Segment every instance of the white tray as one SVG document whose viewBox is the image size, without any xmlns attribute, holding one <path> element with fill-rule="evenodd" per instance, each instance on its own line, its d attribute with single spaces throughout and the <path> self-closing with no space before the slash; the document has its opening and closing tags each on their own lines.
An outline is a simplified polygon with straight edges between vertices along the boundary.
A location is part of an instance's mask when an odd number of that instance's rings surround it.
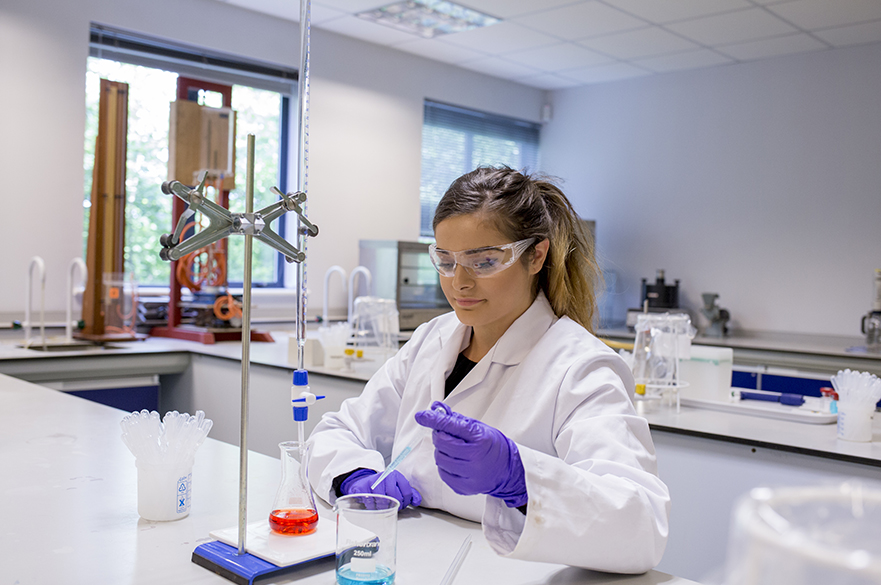
<svg viewBox="0 0 881 585">
<path fill-rule="evenodd" d="M 267 519 L 247 525 L 246 546 L 247 552 L 280 567 L 288 566 L 334 555 L 336 544 L 336 532 L 334 518 L 320 515 L 317 530 L 313 533 L 306 535 L 284 535 L 272 532 Z M 211 531 L 210 537 L 235 547 L 238 546 L 238 526 L 229 528 Z"/>
<path fill-rule="evenodd" d="M 712 410 L 770 418 L 812 424 L 832 424 L 837 422 L 837 414 L 833 414 L 810 409 L 803 405 L 798 407 L 783 405 L 779 403 L 750 400 L 742 400 L 735 402 L 708 400 L 680 397 L 681 405 Z"/>
</svg>

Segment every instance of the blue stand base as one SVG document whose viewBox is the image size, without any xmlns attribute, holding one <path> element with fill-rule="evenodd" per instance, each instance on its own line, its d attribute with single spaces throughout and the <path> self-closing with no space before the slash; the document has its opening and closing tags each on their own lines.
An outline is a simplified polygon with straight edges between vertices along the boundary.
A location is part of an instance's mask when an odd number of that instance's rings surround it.
<svg viewBox="0 0 881 585">
<path fill-rule="evenodd" d="M 218 541 L 212 541 L 197 547 L 194 551 L 192 557 L 193 562 L 239 585 L 252 585 L 255 578 L 284 569 L 248 553 L 239 556 L 237 548 Z"/>
<path fill-rule="evenodd" d="M 334 554 L 304 563 L 280 567 L 248 553 L 239 556 L 237 548 L 218 541 L 212 541 L 196 547 L 192 555 L 192 562 L 213 572 L 238 585 L 252 585 L 256 579 L 271 576 L 276 576 L 294 571 L 317 572 L 326 570 L 322 562 L 328 558 L 333 559 Z"/>
</svg>

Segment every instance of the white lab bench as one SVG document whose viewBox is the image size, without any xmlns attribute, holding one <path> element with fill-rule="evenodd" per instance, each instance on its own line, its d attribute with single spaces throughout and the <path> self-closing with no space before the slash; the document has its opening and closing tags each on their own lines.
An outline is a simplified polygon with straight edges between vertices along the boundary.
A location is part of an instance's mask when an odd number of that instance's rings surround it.
<svg viewBox="0 0 881 585">
<path fill-rule="evenodd" d="M 220 441 L 208 439 L 197 453 L 194 465 L 192 507 L 188 517 L 174 522 L 149 522 L 138 518 L 134 458 L 120 440 L 121 411 L 0 374 L 0 493 L 4 494 L 0 502 L 0 582 L 19 585 L 112 583 L 119 584 L 221 584 L 230 582 L 191 562 L 192 550 L 207 540 L 209 531 L 236 525 L 238 506 L 238 449 Z M 422 510 L 403 513 L 399 521 L 397 584 L 418 585 L 439 581 L 467 534 L 472 534 L 473 544 L 455 582 L 460 585 L 509 584 L 552 584 L 687 585 L 693 582 L 656 571 L 634 576 L 612 575 L 557 565 L 505 559 L 494 554 L 483 537 L 479 525 L 437 511 Z M 248 515 L 251 521 L 267 516 L 280 476 L 279 460 L 252 451 L 249 455 Z M 334 581 L 332 559 L 312 564 L 274 582 L 331 585 Z"/>
<path fill-rule="evenodd" d="M 881 481 L 881 416 L 876 417 L 874 442 L 863 445 L 837 440 L 835 425 L 814 425 L 682 407 L 680 414 L 666 409 L 647 415 L 658 455 L 659 474 L 670 488 L 672 500 L 671 533 L 665 557 L 657 569 L 698 581 L 710 578 L 724 563 L 730 515 L 737 499 L 758 485 L 796 485 L 821 482 L 838 482 L 853 478 Z M 144 342 L 121 344 L 122 349 L 78 352 L 61 356 L 17 348 L 8 343 L 0 343 L 0 372 L 37 382 L 64 377 L 118 375 L 124 371 L 161 374 L 160 409 L 193 412 L 201 408 L 216 422 L 210 437 L 237 445 L 239 433 L 240 344 L 231 342 L 208 345 L 153 337 Z M 249 446 L 257 452 L 277 458 L 277 442 L 293 438 L 294 430 L 288 405 L 293 364 L 288 361 L 288 332 L 273 333 L 277 343 L 251 343 L 251 401 Z M 322 412 L 336 410 L 344 399 L 359 394 L 367 376 L 310 368 L 310 382 L 314 392 L 329 396 L 310 409 L 310 431 Z M 859 363 L 881 364 L 881 357 Z"/>
</svg>

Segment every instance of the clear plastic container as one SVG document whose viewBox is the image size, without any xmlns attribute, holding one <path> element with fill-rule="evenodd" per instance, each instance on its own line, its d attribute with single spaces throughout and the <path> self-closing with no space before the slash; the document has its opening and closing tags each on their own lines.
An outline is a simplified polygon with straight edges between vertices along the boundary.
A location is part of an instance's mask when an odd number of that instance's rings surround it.
<svg viewBox="0 0 881 585">
<path fill-rule="evenodd" d="M 778 585 L 788 583 L 804 585 L 877 585 L 881 580 L 881 484 L 852 481 L 836 485 L 782 488 L 755 488 L 739 502 L 734 512 L 726 568 L 726 585 Z"/>
<path fill-rule="evenodd" d="M 636 401 L 659 401 L 661 405 L 679 407 L 679 389 L 686 385 L 680 374 L 680 361 L 689 359 L 692 340 L 696 332 L 688 315 L 667 313 L 642 313 L 637 318 L 632 370 L 636 384 Z"/>
</svg>

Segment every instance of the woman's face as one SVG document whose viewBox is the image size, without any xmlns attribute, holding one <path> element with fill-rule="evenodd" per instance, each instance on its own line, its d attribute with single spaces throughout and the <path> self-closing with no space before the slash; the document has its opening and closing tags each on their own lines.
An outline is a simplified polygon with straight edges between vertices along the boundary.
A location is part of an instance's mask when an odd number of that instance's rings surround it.
<svg viewBox="0 0 881 585">
<path fill-rule="evenodd" d="M 462 323 L 473 327 L 475 331 L 488 335 L 497 340 L 507 329 L 533 302 L 533 282 L 543 263 L 548 249 L 548 241 L 544 240 L 536 245 L 536 251 L 525 265 L 521 259 L 506 269 L 490 277 L 476 278 L 458 264 L 453 277 L 440 276 L 442 290 Z M 513 243 L 479 215 L 468 214 L 451 217 L 440 222 L 435 231 L 437 247 L 450 252 Z"/>
</svg>

